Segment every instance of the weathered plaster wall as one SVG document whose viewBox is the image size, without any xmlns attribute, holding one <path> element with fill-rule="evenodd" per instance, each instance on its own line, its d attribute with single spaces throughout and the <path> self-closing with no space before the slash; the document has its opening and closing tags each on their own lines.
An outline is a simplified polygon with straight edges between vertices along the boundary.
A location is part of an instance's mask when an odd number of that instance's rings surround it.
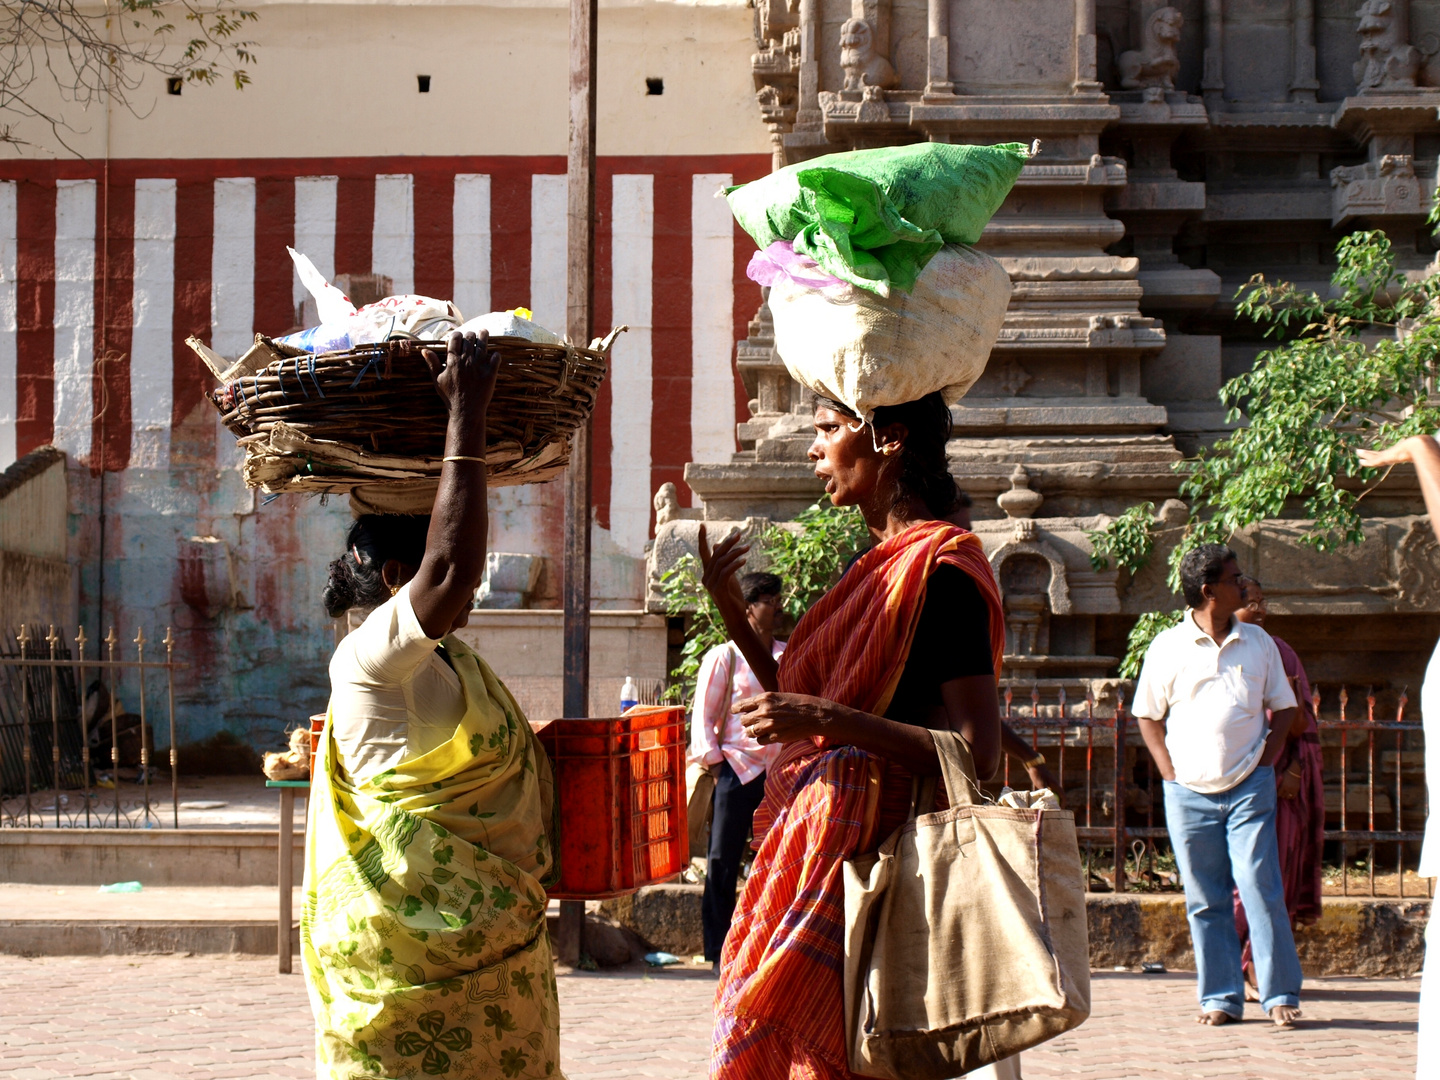
<svg viewBox="0 0 1440 1080">
<path fill-rule="evenodd" d="M 327 663 L 333 644 L 332 625 L 319 603 L 328 563 L 341 546 L 350 517 L 344 503 L 280 498 L 266 504 L 240 485 L 237 471 L 175 465 L 169 470 L 130 469 L 105 475 L 103 498 L 99 479 L 83 469 L 71 469 L 73 541 L 71 557 L 80 568 L 80 607 L 92 643 L 114 626 L 126 658 L 134 655 L 136 633 L 141 630 L 158 654 L 168 626 L 174 630 L 176 659 L 190 665 L 176 674 L 177 743 L 205 742 L 223 732 L 258 749 L 281 745 L 285 730 L 324 710 L 328 697 Z M 167 746 L 165 685 L 154 678 L 147 681 L 147 713 L 154 718 L 157 746 Z M 120 697 L 126 708 L 138 709 L 139 681 L 131 677 L 121 684 Z"/>
<path fill-rule="evenodd" d="M 247 88 L 187 86 L 179 97 L 166 94 L 161 79 L 149 79 L 135 96 L 136 114 L 115 108 L 109 122 L 108 154 L 113 158 L 312 157 L 481 154 L 564 155 L 567 136 L 568 11 L 565 4 L 541 3 L 255 3 L 260 19 L 244 29 L 258 56 Z M 748 66 L 752 13 L 744 2 L 702 4 L 643 1 L 602 5 L 599 21 L 597 151 L 603 155 L 766 153 L 769 142 L 754 113 Z M 99 159 L 107 153 L 105 112 L 99 105 L 88 112 L 67 111 L 73 130 L 65 140 L 78 155 Z M 70 157 L 44 125 L 20 123 L 16 131 L 31 145 L 0 148 L 0 157 Z M 664 95 L 647 94 L 647 77 L 664 79 Z M 418 74 L 431 75 L 430 93 L 418 93 Z"/>
</svg>

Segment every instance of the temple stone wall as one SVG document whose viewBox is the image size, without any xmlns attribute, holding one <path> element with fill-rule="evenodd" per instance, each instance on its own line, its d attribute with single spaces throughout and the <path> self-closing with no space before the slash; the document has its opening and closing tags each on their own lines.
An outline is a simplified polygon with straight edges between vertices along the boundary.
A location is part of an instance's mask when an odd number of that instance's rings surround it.
<svg viewBox="0 0 1440 1080">
<path fill-rule="evenodd" d="M 926 140 L 966 143 L 1040 139 L 1040 147 L 979 244 L 1004 262 L 1015 286 L 1009 312 L 984 376 L 953 410 L 952 472 L 975 500 L 974 519 L 1007 598 L 1007 678 L 1068 687 L 1073 694 L 1108 686 L 1136 614 L 1180 605 L 1165 584 L 1166 541 L 1139 576 L 1091 567 L 1089 534 L 1137 502 L 1151 501 L 1167 530 L 1184 520 L 1173 464 L 1230 430 L 1217 396 L 1223 381 L 1249 369 L 1264 345 L 1256 328 L 1235 320 L 1234 292 L 1256 271 L 1325 290 L 1338 238 L 1357 229 L 1385 229 L 1406 272 L 1428 273 L 1437 247 L 1427 227 L 1440 147 L 1440 0 L 1007 0 L 757 0 L 752 78 L 777 167 L 828 152 Z M 1271 521 L 1235 541 L 1244 568 L 1265 581 L 1277 630 L 1301 651 L 1315 682 L 1374 685 L 1388 709 L 1408 685 L 1413 711 L 1426 656 L 1440 627 L 1439 561 L 1413 476 L 1398 470 L 1370 500 L 1366 543 L 1334 554 L 1302 546 L 1299 520 Z M 775 353 L 769 311 L 762 304 L 736 357 L 751 399 L 732 462 L 689 465 L 685 478 L 716 525 L 791 517 L 820 494 L 806 461 L 809 405 Z M 651 609 L 658 575 L 693 544 L 694 522 L 661 513 L 651 557 Z"/>
</svg>

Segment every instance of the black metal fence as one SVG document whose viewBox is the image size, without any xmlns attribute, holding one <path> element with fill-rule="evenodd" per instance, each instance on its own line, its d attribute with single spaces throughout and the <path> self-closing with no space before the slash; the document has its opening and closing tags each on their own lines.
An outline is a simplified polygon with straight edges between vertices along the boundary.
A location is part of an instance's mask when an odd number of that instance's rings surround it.
<svg viewBox="0 0 1440 1080">
<path fill-rule="evenodd" d="M 1178 888 L 1180 881 L 1169 855 L 1163 801 L 1153 763 L 1126 705 L 1122 687 L 1102 705 L 1092 696 L 1068 702 L 1063 688 L 1011 685 L 1001 691 L 1005 721 L 1048 757 L 1066 807 L 1074 812 L 1092 889 L 1110 890 Z M 1325 856 L 1327 892 L 1421 898 L 1433 896 L 1434 880 L 1417 879 L 1414 872 L 1428 807 L 1423 764 L 1422 725 L 1417 718 L 1407 718 L 1408 697 L 1401 694 L 1393 719 L 1378 714 L 1375 694 L 1366 690 L 1362 715 L 1356 717 L 1348 687 L 1315 688 L 1311 698 L 1321 738 L 1326 817 Z M 1006 762 L 1003 781 L 1017 787 L 1029 784 Z"/>
<path fill-rule="evenodd" d="M 169 627 L 160 644 L 166 658 L 157 661 L 155 648 L 141 629 L 131 642 L 133 659 L 124 658 L 125 646 L 113 627 L 93 651 L 82 627 L 72 641 L 65 641 L 52 625 L 42 638 L 35 627 L 23 626 L 0 645 L 0 827 L 154 827 L 164 823 L 151 795 L 155 772 L 153 727 L 148 698 L 156 680 L 163 680 L 168 721 L 172 827 L 179 826 L 178 757 L 175 729 L 174 671 L 187 665 L 174 659 L 175 639 Z M 141 795 L 129 805 L 122 799 L 121 766 L 132 768 Z M 120 705 L 122 691 L 135 695 L 139 714 L 125 712 Z M 47 791 L 52 797 L 48 806 L 41 803 Z"/>
</svg>

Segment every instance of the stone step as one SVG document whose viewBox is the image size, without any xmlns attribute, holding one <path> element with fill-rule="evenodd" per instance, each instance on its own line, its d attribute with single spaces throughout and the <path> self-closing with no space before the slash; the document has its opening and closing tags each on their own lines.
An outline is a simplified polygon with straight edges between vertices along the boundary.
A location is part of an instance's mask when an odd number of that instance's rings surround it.
<svg viewBox="0 0 1440 1080">
<path fill-rule="evenodd" d="M 270 886 L 272 890 L 278 883 L 278 829 L 272 828 L 223 829 L 106 829 L 0 828 L 0 882 L 63 886 L 94 886 L 126 880 L 139 880 L 147 887 L 202 887 L 222 883 L 228 887 Z M 303 878 L 304 831 L 294 832 L 292 863 L 296 882 Z M 303 827 L 303 820 L 297 812 L 296 821 Z"/>
<path fill-rule="evenodd" d="M 140 893 L 102 893 L 95 887 L 0 883 L 0 953 L 29 956 L 64 955 L 118 955 L 170 953 L 276 955 L 278 896 L 275 886 L 209 887 L 143 887 Z M 298 925 L 292 925 L 292 946 L 298 952 Z M 300 889 L 294 890 L 292 911 L 299 912 Z"/>
</svg>

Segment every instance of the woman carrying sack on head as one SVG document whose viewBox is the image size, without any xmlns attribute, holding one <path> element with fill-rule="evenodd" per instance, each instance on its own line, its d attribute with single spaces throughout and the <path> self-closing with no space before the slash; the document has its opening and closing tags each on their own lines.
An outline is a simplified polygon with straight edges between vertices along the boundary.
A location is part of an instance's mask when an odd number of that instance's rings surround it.
<svg viewBox="0 0 1440 1080">
<path fill-rule="evenodd" d="M 957 492 L 944 455 L 952 420 L 939 392 L 915 402 L 876 410 L 872 430 L 836 401 L 817 400 L 810 458 L 834 505 L 859 507 L 876 544 L 800 620 L 778 665 L 748 624 L 736 575 L 748 549 L 733 535 L 710 549 L 702 527 L 700 543 L 705 585 L 765 693 L 736 705 L 747 732 L 761 744 L 784 746 L 769 772 L 764 800 L 754 819 L 757 854 L 723 948 L 710 1075 L 717 1080 L 779 1078 L 849 1079 L 842 977 L 845 932 L 843 863 L 858 853 L 872 850 L 909 816 L 913 777 L 935 777 L 941 770 L 931 729 L 954 730 L 969 744 L 980 779 L 992 776 L 1002 758 L 996 681 L 1005 637 L 1000 596 L 979 539 L 942 519 L 955 511 Z"/>
<path fill-rule="evenodd" d="M 486 561 L 486 416 L 500 362 L 484 335 L 453 333 L 444 357 L 425 352 L 449 416 L 442 473 L 431 517 L 362 516 L 351 529 L 345 552 L 332 564 L 324 600 L 331 617 L 369 608 L 365 621 L 339 644 L 330 665 L 332 693 L 325 733 L 313 772 L 301 928 L 304 971 L 317 1024 L 316 1053 L 320 1077 L 496 1076 L 530 1078 L 559 1077 L 558 1002 L 545 916 L 545 887 L 554 871 L 553 788 L 549 764 L 517 703 L 485 663 L 452 634 L 465 624 Z"/>
</svg>

